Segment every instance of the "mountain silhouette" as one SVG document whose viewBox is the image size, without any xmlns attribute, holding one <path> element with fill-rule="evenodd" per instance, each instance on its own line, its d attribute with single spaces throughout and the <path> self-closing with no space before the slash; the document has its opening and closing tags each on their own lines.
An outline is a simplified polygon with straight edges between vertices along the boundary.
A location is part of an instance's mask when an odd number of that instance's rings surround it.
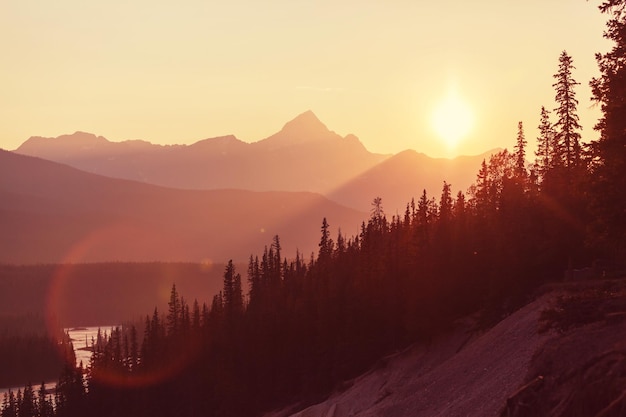
<svg viewBox="0 0 626 417">
<path fill-rule="evenodd" d="M 495 149 L 476 156 L 460 156 L 452 159 L 444 158 L 433 158 L 413 150 L 407 150 L 399 153 L 389 158 L 327 194 L 328 198 L 350 207 L 359 207 L 365 209 L 369 207 L 374 197 L 382 197 L 383 208 L 388 215 L 403 214 L 407 204 L 414 198 L 416 203 L 425 188 L 429 198 L 433 197 L 438 201 L 440 197 L 444 181 L 452 185 L 454 195 L 459 191 L 466 192 L 470 185 L 474 183 L 483 158 L 488 160 L 491 154 L 496 153 L 499 149 Z"/>
<path fill-rule="evenodd" d="M 317 117 L 312 111 L 308 110 L 285 124 L 283 128 L 277 133 L 256 143 L 256 146 L 267 149 L 278 149 L 284 147 L 291 147 L 309 143 L 324 142 L 327 144 L 332 141 L 339 141 L 343 138 L 334 132 L 329 130 Z"/>
<path fill-rule="evenodd" d="M 231 135 L 202 140 L 190 145 L 154 145 L 144 141 L 111 142 L 102 137 L 82 132 L 51 138 L 31 137 L 14 152 L 63 163 L 85 171 L 115 178 L 120 178 L 180 189 L 236 189 L 256 191 L 306 191 L 322 194 L 335 201 L 358 210 L 367 211 L 374 197 L 381 196 L 387 213 L 403 212 L 405 206 L 413 197 L 418 198 L 425 188 L 429 195 L 438 198 L 444 180 L 452 184 L 454 191 L 465 191 L 474 180 L 482 160 L 495 150 L 479 155 L 451 159 L 435 158 L 409 150 L 392 156 L 370 153 L 355 135 L 349 134 L 344 137 L 330 130 L 309 110 L 289 121 L 277 133 L 253 143 L 246 143 Z"/>
<path fill-rule="evenodd" d="M 286 124 L 279 132 L 255 143 L 245 143 L 232 136 L 205 139 L 190 145 L 161 146 L 142 141 L 111 142 L 101 137 L 81 132 L 52 138 L 32 137 L 22 144 L 15 152 L 63 163 L 85 171 L 116 178 L 135 180 L 163 186 L 186 189 L 216 189 L 229 188 L 259 191 L 305 191 L 324 193 L 347 181 L 387 157 L 369 152 L 353 134 L 344 138 L 328 129 L 311 111 L 307 111 Z"/>
<path fill-rule="evenodd" d="M 0 150 L 0 228 L 4 237 L 0 242 L 0 263 L 26 264 L 33 263 L 122 261 L 224 261 L 230 259 L 245 262 L 250 254 L 259 254 L 276 234 L 280 235 L 285 256 L 295 256 L 296 249 L 306 256 L 317 250 L 319 230 L 323 217 L 327 217 L 335 233 L 339 227 L 354 234 L 367 214 L 341 206 L 318 194 L 303 192 L 257 192 L 238 190 L 188 190 L 172 189 L 133 181 L 109 178 L 85 172 L 57 163 Z"/>
</svg>

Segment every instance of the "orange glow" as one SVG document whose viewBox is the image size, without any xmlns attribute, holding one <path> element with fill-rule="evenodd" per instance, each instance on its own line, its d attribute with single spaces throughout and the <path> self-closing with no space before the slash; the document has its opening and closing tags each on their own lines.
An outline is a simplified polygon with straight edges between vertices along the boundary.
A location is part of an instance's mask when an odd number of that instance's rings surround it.
<svg viewBox="0 0 626 417">
<path fill-rule="evenodd" d="M 468 135 L 473 126 L 474 118 L 469 106 L 458 93 L 455 89 L 451 89 L 448 93 L 437 105 L 434 110 L 432 123 L 434 128 L 438 135 L 442 138 L 449 150 L 455 150 L 460 142 Z"/>
<path fill-rule="evenodd" d="M 605 18 L 597 9 L 597 2 L 559 0 L 514 2 L 473 1 L 429 2 L 322 2 L 306 3 L 275 0 L 270 5 L 246 0 L 213 4 L 198 0 L 188 0 L 184 6 L 171 2 L 78 2 L 71 0 L 37 3 L 7 0 L 0 11 L 3 89 L 0 104 L 0 148 L 15 149 L 31 135 L 54 136 L 79 130 L 96 133 L 113 140 L 142 139 L 157 143 L 192 143 L 202 138 L 232 134 L 249 143 L 269 136 L 294 115 L 310 108 L 339 134 L 355 133 L 371 152 L 396 153 L 409 148 L 437 157 L 448 153 L 447 144 L 432 140 L 432 103 L 440 97 L 439 89 L 450 71 L 458 76 L 475 111 L 487 117 L 475 125 L 472 137 L 459 144 L 457 154 L 477 154 L 496 147 L 513 146 L 517 121 L 536 126 L 541 105 L 551 108 L 554 96 L 552 84 L 559 52 L 566 48 L 575 60 L 581 123 L 589 137 L 600 110 L 589 106 L 589 89 L 583 87 L 598 72 L 594 54 L 609 49 L 603 37 Z M 528 137 L 536 136 L 529 128 Z"/>
</svg>

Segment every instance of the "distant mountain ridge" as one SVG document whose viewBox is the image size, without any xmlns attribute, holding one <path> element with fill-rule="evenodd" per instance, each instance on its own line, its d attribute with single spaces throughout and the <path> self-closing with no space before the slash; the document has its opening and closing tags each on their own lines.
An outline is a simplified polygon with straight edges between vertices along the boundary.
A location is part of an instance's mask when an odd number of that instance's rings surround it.
<svg viewBox="0 0 626 417">
<path fill-rule="evenodd" d="M 412 197 L 418 198 L 424 188 L 432 196 L 438 197 L 444 180 L 452 184 L 454 192 L 465 191 L 474 181 L 482 160 L 496 150 L 479 155 L 450 159 L 434 158 L 409 150 L 393 155 L 370 153 L 355 135 L 349 134 L 344 137 L 330 130 L 309 110 L 286 123 L 280 131 L 258 142 L 246 143 L 231 135 L 202 140 L 190 145 L 154 145 L 145 141 L 111 142 L 100 136 L 82 132 L 52 138 L 32 137 L 13 152 L 60 162 L 82 170 L 114 178 L 120 178 L 180 189 L 238 189 L 256 191 L 306 191 L 322 194 L 341 204 L 360 210 L 368 210 L 373 197 L 382 196 L 385 209 L 392 214 L 402 210 Z"/>
<path fill-rule="evenodd" d="M 122 178 L 182 189 L 214 189 L 231 188 L 258 191 L 306 191 L 324 193 L 388 157 L 368 152 L 355 135 L 349 135 L 344 138 L 328 129 L 310 110 L 289 121 L 278 133 L 257 142 L 249 143 L 241 141 L 232 135 L 202 140 L 191 145 L 154 145 L 144 141 L 111 142 L 102 137 L 82 132 L 52 138 L 32 137 L 14 151 L 20 154 L 39 157 L 63 163 L 85 171 L 116 178 Z"/>
<path fill-rule="evenodd" d="M 296 250 L 307 256 L 316 251 L 322 219 L 327 217 L 335 235 L 339 227 L 353 235 L 368 214 L 341 206 L 318 194 L 306 192 L 256 192 L 240 190 L 180 190 L 126 180 L 114 179 L 85 172 L 54 162 L 4 151 L 0 151 L 0 259 L 0 263 L 22 264 L 71 262 L 146 261 L 224 262 L 230 259 L 244 263 L 251 254 L 260 254 L 264 246 L 270 244 L 274 235 L 280 235 L 285 256 L 295 256 Z"/>
<path fill-rule="evenodd" d="M 368 207 L 372 200 L 371 190 L 377 190 L 377 196 L 382 198 L 383 208 L 389 215 L 403 214 L 405 206 L 414 198 L 416 202 L 425 189 L 429 197 L 434 197 L 438 200 L 441 194 L 444 180 L 451 185 L 454 194 L 460 191 L 465 193 L 469 187 L 475 181 L 482 159 L 488 160 L 490 155 L 499 150 L 495 149 L 476 156 L 460 156 L 452 159 L 442 158 L 433 158 L 413 150 L 407 150 L 399 153 L 387 159 L 359 175 L 331 192 L 327 196 L 341 204 L 353 207 Z"/>
</svg>

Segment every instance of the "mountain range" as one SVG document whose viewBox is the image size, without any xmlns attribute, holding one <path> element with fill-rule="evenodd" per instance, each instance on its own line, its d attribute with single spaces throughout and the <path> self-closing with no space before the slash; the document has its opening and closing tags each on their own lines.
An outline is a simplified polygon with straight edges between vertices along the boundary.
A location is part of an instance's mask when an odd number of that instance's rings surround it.
<svg viewBox="0 0 626 417">
<path fill-rule="evenodd" d="M 185 189 L 216 189 L 231 188 L 255 191 L 307 191 L 325 193 L 386 158 L 386 156 L 368 152 L 354 135 L 343 137 L 327 129 L 311 111 L 307 111 L 286 124 L 279 132 L 265 139 L 252 143 L 243 142 L 233 136 L 226 136 L 202 140 L 191 145 L 160 146 L 141 141 L 111 142 L 102 137 L 82 132 L 53 138 L 31 137 L 14 152 L 60 162 L 82 170 L 107 176 L 141 181 L 153 184 Z"/>
<path fill-rule="evenodd" d="M 81 170 L 110 177 L 126 179 L 180 189 L 237 189 L 255 191 L 306 191 L 322 194 L 339 203 L 361 211 L 368 211 L 374 197 L 381 197 L 385 209 L 391 214 L 402 211 L 412 197 L 418 197 L 425 188 L 430 195 L 438 198 L 444 180 L 452 184 L 454 191 L 465 191 L 473 182 L 482 160 L 495 151 L 490 151 L 480 155 L 459 157 L 454 159 L 434 158 L 409 150 L 393 155 L 385 155 L 369 152 L 355 135 L 349 134 L 343 137 L 330 130 L 310 111 L 306 111 L 287 123 L 279 132 L 257 142 L 246 143 L 231 135 L 202 140 L 190 145 L 156 145 L 140 140 L 113 142 L 90 133 L 78 132 L 53 138 L 31 137 L 13 152 L 67 164 Z"/>
<path fill-rule="evenodd" d="M 109 261 L 225 261 L 232 258 L 241 263 L 251 254 L 259 254 L 277 233 L 282 238 L 284 255 L 295 256 L 296 249 L 306 257 L 317 250 L 321 221 L 326 216 L 334 236 L 340 227 L 346 236 L 356 235 L 375 197 L 381 197 L 388 217 L 403 212 L 407 203 L 426 189 L 431 197 L 439 198 L 443 181 L 451 183 L 454 191 L 465 190 L 473 182 L 482 160 L 494 152 L 451 159 L 435 158 L 410 150 L 393 155 L 370 153 L 355 135 L 341 136 L 327 128 L 310 110 L 289 121 L 278 133 L 257 142 L 247 143 L 230 136 L 211 138 L 188 145 L 156 145 L 140 140 L 113 142 L 90 133 L 78 132 L 53 138 L 31 137 L 13 152 L 0 151 L 0 230 L 4 231 L 0 245 L 0 263 L 104 262 Z"/>
<path fill-rule="evenodd" d="M 284 254 L 292 258 L 298 250 L 306 257 L 317 250 L 322 219 L 326 216 L 334 234 L 340 226 L 351 235 L 356 233 L 359 224 L 367 217 L 366 213 L 344 207 L 318 194 L 307 192 L 258 192 L 242 190 L 185 190 L 168 188 L 129 180 L 115 179 L 81 171 L 58 163 L 5 151 L 0 151 L 0 259 L 0 263 L 24 264 L 35 263 L 130 261 L 172 261 L 219 262 L 229 259 L 245 262 L 251 254 L 260 254 L 264 246 L 270 244 L 274 235 L 280 235 Z"/>
</svg>

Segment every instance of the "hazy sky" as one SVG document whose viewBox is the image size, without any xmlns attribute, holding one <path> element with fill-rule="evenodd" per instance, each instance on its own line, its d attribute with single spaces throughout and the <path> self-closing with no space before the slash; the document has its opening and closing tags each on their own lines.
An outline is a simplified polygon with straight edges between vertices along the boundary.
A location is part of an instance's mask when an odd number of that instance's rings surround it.
<svg viewBox="0 0 626 417">
<path fill-rule="evenodd" d="M 55 136 L 80 130 L 104 136 L 110 140 L 143 139 L 156 143 L 192 143 L 200 139 L 229 134 L 251 143 L 278 131 L 284 123 L 310 108 L 329 128 L 342 135 L 354 132 L 371 152 L 395 153 L 410 148 L 435 156 L 478 153 L 497 146 L 513 147 L 519 119 L 525 123 L 527 139 L 534 145 L 541 106 L 555 108 L 553 84 L 560 51 L 567 50 L 574 60 L 581 121 L 585 142 L 598 136 L 592 129 L 600 110 L 591 107 L 588 80 L 598 73 L 593 53 L 607 50 L 611 45 L 601 37 L 606 19 L 597 9 L 598 1 L 572 0 L 447 0 L 433 1 L 411 0 L 325 0 L 310 2 L 291 0 L 241 1 L 186 0 L 180 2 L 156 0 L 1 0 L 0 5 L 0 148 L 14 149 L 31 135 Z M 455 150 L 448 149 L 432 128 L 432 116 L 435 106 L 453 86 L 472 110 L 475 119 L 470 133 Z"/>
</svg>

